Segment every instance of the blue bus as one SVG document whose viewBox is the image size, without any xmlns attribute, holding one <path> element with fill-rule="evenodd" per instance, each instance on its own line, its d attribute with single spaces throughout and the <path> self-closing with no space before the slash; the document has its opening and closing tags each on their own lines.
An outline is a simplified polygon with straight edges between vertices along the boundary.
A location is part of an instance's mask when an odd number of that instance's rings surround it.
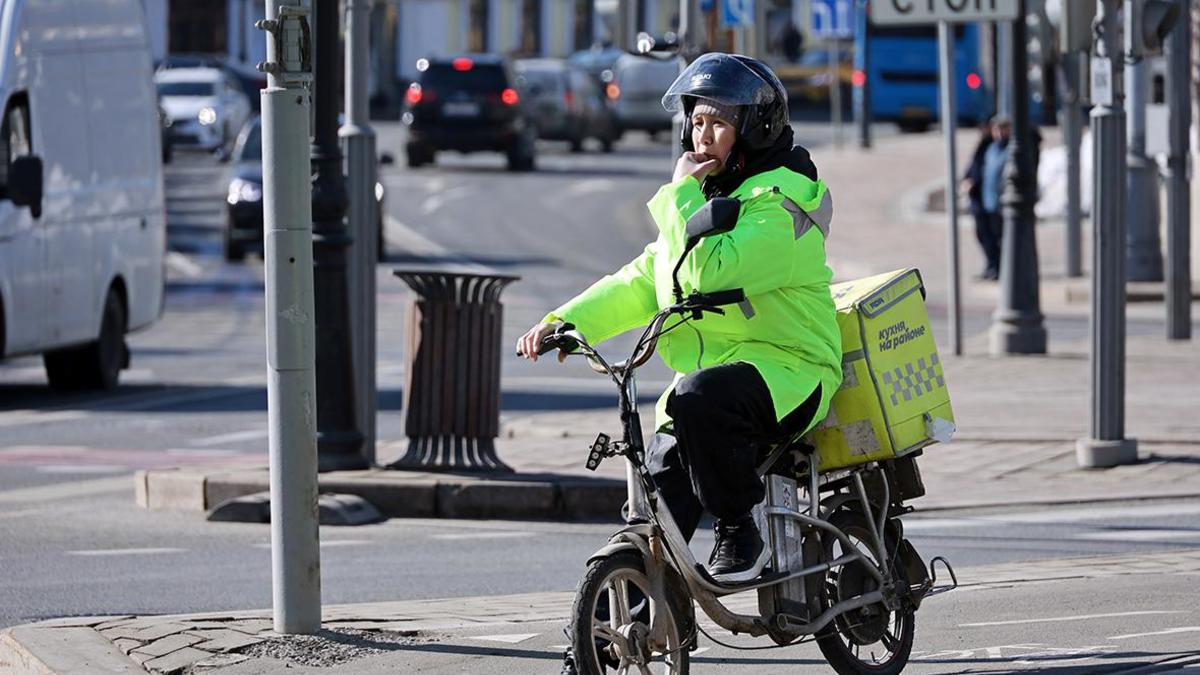
<svg viewBox="0 0 1200 675">
<path fill-rule="evenodd" d="M 910 25 L 888 26 L 874 25 L 864 13 L 860 13 L 855 38 L 854 104 L 860 104 L 863 83 L 869 78 L 871 113 L 875 120 L 894 121 L 904 130 L 922 131 L 939 119 L 939 52 L 936 25 Z M 992 96 L 985 85 L 980 67 L 980 26 L 976 24 L 958 24 L 953 27 L 955 39 L 955 89 L 959 122 L 974 124 L 990 116 L 993 108 Z M 869 73 L 863 69 L 864 44 L 869 51 Z"/>
</svg>

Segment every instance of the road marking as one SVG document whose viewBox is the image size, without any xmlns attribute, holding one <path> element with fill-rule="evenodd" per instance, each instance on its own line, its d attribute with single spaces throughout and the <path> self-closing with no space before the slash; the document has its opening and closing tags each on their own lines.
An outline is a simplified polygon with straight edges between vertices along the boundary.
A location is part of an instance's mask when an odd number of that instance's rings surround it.
<svg viewBox="0 0 1200 675">
<path fill-rule="evenodd" d="M 1063 622 L 1120 617 L 1190 613 L 1185 610 L 1149 610 L 1145 611 L 1137 611 L 1058 617 L 984 622 L 958 624 L 960 628 L 997 626 L 1057 622 Z"/>
<path fill-rule="evenodd" d="M 232 449 L 210 448 L 169 448 L 164 451 L 169 455 L 183 457 L 229 457 L 245 454 L 237 450 Z"/>
<path fill-rule="evenodd" d="M 84 556 L 107 556 L 130 555 L 152 555 L 169 554 L 185 552 L 188 549 L 176 548 L 128 548 L 126 549 L 105 549 L 85 550 L 67 551 L 65 555 Z"/>
<path fill-rule="evenodd" d="M 1200 632 L 1200 626 L 1183 626 L 1159 631 L 1121 635 L 1109 637 L 1108 640 L 1122 640 L 1140 638 L 1144 637 L 1157 636 L 1186 633 Z"/>
<path fill-rule="evenodd" d="M 905 522 L 905 532 L 921 531 L 957 527 L 982 527 L 996 523 L 1011 524 L 1066 523 L 1094 520 L 1161 517 L 1172 518 L 1200 513 L 1200 503 L 1170 503 L 1166 504 L 1127 505 L 1105 507 L 1070 509 L 1049 509 L 1039 512 L 1016 512 L 963 517 L 937 518 L 908 518 Z"/>
<path fill-rule="evenodd" d="M 323 540 L 318 543 L 321 548 L 327 548 L 348 547 L 369 545 L 373 542 L 365 540 Z M 271 542 L 253 544 L 253 547 L 266 550 L 271 550 Z"/>
<path fill-rule="evenodd" d="M 419 207 L 422 214 L 428 215 L 438 210 L 448 202 L 454 199 L 466 196 L 475 191 L 473 187 L 467 186 L 457 186 L 439 192 L 424 199 Z"/>
<path fill-rule="evenodd" d="M 186 278 L 198 278 L 203 274 L 204 269 L 185 254 L 175 251 L 169 251 L 166 256 L 166 264 L 168 268 Z"/>
<path fill-rule="evenodd" d="M 534 533 L 524 532 L 503 531 L 503 532 L 450 533 L 435 534 L 430 536 L 431 539 L 446 540 L 465 540 L 496 539 L 525 537 L 532 536 Z"/>
<path fill-rule="evenodd" d="M 530 639 L 540 634 L 514 634 L 512 635 L 501 635 L 479 636 L 475 636 L 470 639 L 500 642 L 510 644 L 516 644 Z"/>
<path fill-rule="evenodd" d="M 128 475 L 85 481 L 78 481 L 54 485 L 15 489 L 0 492 L 0 503 L 20 503 L 25 502 L 38 503 L 48 501 L 70 499 L 114 493 L 132 493 L 134 486 Z"/>
<path fill-rule="evenodd" d="M 46 474 L 83 474 L 96 475 L 122 473 L 132 471 L 130 467 L 115 465 L 43 465 L 35 467 L 35 472 Z"/>
<path fill-rule="evenodd" d="M 1126 530 L 1095 532 L 1085 533 L 1077 535 L 1073 538 L 1083 540 L 1120 541 L 1155 541 L 1171 539 L 1185 539 L 1200 538 L 1200 530 L 1179 530 L 1145 529 L 1143 530 Z"/>
<path fill-rule="evenodd" d="M 229 433 L 208 437 L 191 440 L 190 445 L 203 447 L 208 446 L 217 446 L 229 443 L 235 443 L 245 441 L 262 439 L 268 437 L 268 429 L 262 428 Z"/>
</svg>

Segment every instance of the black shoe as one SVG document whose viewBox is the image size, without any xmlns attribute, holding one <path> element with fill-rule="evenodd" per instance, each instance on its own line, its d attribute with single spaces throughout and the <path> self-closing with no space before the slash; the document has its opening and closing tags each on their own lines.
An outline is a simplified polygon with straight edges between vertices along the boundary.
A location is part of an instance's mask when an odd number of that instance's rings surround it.
<svg viewBox="0 0 1200 675">
<path fill-rule="evenodd" d="M 991 268 L 989 267 L 978 276 L 978 279 L 988 281 L 995 281 L 999 279 L 999 271 L 995 268 Z"/>
<path fill-rule="evenodd" d="M 748 515 L 734 522 L 717 521 L 715 528 L 716 541 L 709 563 L 708 570 L 713 579 L 722 583 L 738 583 L 752 580 L 758 576 L 770 558 L 770 550 L 765 546 L 752 516 Z"/>
</svg>

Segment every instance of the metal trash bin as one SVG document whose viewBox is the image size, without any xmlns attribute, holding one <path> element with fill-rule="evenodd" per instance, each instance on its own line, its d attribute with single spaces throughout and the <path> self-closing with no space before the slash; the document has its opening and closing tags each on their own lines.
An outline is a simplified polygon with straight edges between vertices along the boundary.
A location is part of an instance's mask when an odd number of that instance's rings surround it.
<svg viewBox="0 0 1200 675">
<path fill-rule="evenodd" d="M 503 325 L 500 295 L 506 286 L 520 278 L 514 276 L 417 269 L 400 269 L 393 272 L 418 294 L 409 309 L 406 348 L 406 378 L 403 399 L 406 432 L 409 442 L 406 454 L 388 468 L 453 470 L 512 471 L 496 454 L 495 439 L 499 434 L 501 338 Z"/>
</svg>

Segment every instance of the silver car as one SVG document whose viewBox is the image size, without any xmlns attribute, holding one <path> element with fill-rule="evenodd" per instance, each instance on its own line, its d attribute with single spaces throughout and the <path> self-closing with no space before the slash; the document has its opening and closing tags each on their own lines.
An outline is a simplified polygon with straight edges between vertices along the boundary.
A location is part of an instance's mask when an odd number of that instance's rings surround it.
<svg viewBox="0 0 1200 675">
<path fill-rule="evenodd" d="M 605 152 L 611 151 L 618 133 L 611 108 L 602 95 L 598 82 L 584 70 L 573 67 L 558 59 L 525 59 L 514 62 L 518 87 L 537 128 L 540 139 L 569 141 L 573 152 L 581 152 L 585 139 L 596 138 Z"/>
<path fill-rule="evenodd" d="M 640 55 L 626 54 L 618 58 L 612 69 L 612 78 L 607 87 L 607 95 L 612 102 L 618 126 L 622 131 L 635 130 L 647 131 L 653 138 L 660 132 L 671 130 L 673 113 L 666 111 L 661 104 L 662 96 L 687 65 L 679 56 Z"/>
</svg>

